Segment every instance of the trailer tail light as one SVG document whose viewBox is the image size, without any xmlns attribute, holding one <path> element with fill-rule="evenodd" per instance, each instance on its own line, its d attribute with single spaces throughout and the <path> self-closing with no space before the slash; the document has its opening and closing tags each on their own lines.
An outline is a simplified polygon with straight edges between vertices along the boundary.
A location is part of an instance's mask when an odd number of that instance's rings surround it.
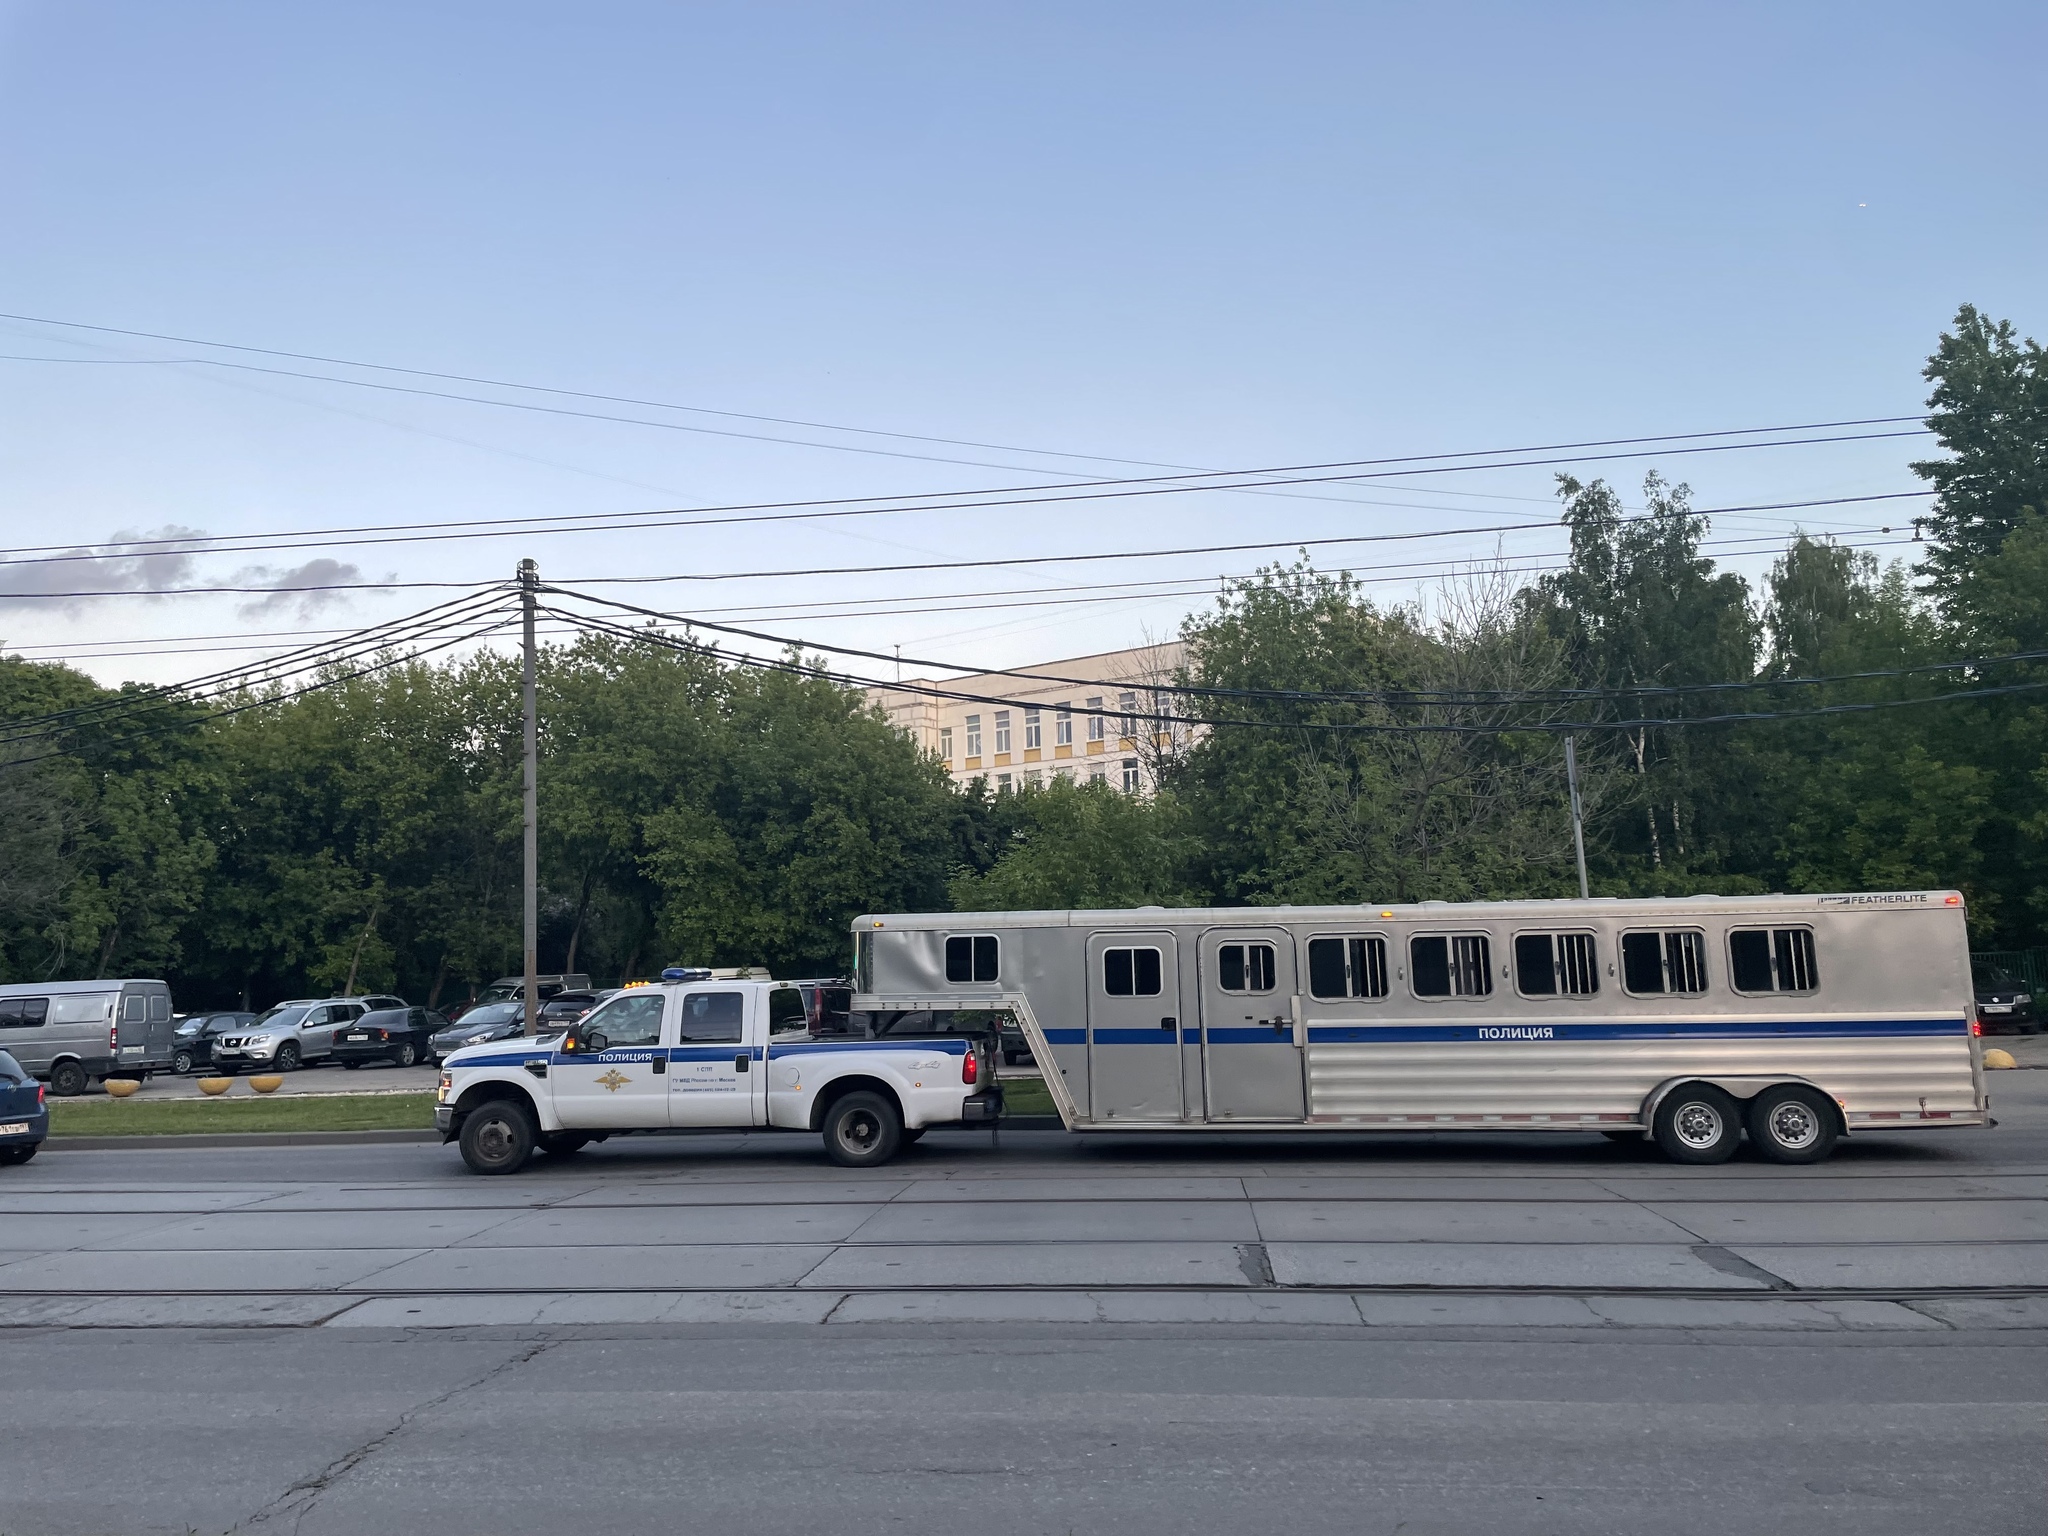
<svg viewBox="0 0 2048 1536">
<path fill-rule="evenodd" d="M 977 1083 L 979 1072 L 979 1056 L 976 1048 L 970 1047 L 963 1056 L 962 1079 L 963 1083 L 971 1085 Z"/>
</svg>

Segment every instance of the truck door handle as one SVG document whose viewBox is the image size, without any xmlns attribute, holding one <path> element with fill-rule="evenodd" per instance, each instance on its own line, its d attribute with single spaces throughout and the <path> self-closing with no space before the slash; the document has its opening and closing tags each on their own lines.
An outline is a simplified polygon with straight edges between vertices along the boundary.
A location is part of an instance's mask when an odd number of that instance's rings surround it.
<svg viewBox="0 0 2048 1536">
<path fill-rule="evenodd" d="M 666 1051 L 658 1051 L 651 1060 L 651 1070 L 654 1075 L 665 1075 L 667 1071 L 668 1059 Z"/>
<path fill-rule="evenodd" d="M 1178 1029 L 1177 1019 L 1173 1017 L 1165 1017 L 1160 1020 L 1160 1029 L 1169 1031 Z"/>
<path fill-rule="evenodd" d="M 749 1054 L 743 1052 L 736 1055 L 734 1062 L 734 1070 L 738 1073 L 747 1073 L 750 1069 L 750 1059 Z"/>
</svg>

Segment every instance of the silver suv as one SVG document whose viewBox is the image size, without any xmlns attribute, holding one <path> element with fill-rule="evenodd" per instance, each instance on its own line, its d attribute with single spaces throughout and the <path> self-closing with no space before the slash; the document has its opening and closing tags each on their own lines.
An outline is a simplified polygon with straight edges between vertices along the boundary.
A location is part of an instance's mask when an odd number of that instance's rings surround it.
<svg viewBox="0 0 2048 1536">
<path fill-rule="evenodd" d="M 214 1040 L 212 1056 L 215 1066 L 230 1075 L 243 1068 L 269 1068 L 282 1073 L 333 1056 L 335 1030 L 371 1011 L 408 1007 L 404 1000 L 388 994 L 353 997 L 288 1001 L 273 1006 L 240 1031 L 228 1033 Z"/>
</svg>

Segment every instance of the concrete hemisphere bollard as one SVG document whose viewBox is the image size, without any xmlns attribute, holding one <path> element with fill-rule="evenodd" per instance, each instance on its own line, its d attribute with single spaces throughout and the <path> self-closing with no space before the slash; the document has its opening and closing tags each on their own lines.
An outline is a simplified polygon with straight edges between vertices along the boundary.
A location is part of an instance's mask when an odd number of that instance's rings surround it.
<svg viewBox="0 0 2048 1536">
<path fill-rule="evenodd" d="M 124 1099 L 135 1094 L 141 1087 L 141 1083 L 133 1079 L 107 1078 L 102 1085 L 109 1096 L 116 1099 Z"/>
<path fill-rule="evenodd" d="M 2016 1058 L 2009 1052 L 2001 1048 L 1994 1047 L 1985 1050 L 1982 1057 L 1983 1065 L 1986 1069 L 2016 1069 L 2018 1064 Z"/>
<path fill-rule="evenodd" d="M 210 1097 L 227 1093 L 235 1079 L 227 1077 L 206 1077 L 198 1080 L 197 1086 L 202 1093 Z"/>
<path fill-rule="evenodd" d="M 265 1074 L 251 1077 L 248 1081 L 252 1090 L 259 1094 L 271 1094 L 283 1085 L 284 1077 L 279 1074 Z"/>
</svg>

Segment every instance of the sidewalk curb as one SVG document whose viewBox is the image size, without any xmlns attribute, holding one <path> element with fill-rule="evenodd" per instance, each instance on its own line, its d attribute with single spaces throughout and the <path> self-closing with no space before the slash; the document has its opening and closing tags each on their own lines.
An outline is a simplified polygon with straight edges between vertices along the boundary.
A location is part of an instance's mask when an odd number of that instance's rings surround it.
<svg viewBox="0 0 2048 1536">
<path fill-rule="evenodd" d="M 387 1130 L 272 1132 L 52 1136 L 42 1145 L 45 1154 L 58 1149 L 103 1150 L 137 1147 L 162 1149 L 255 1146 L 301 1146 L 367 1144 L 424 1144 L 441 1142 L 441 1134 L 432 1130 Z"/>
</svg>

